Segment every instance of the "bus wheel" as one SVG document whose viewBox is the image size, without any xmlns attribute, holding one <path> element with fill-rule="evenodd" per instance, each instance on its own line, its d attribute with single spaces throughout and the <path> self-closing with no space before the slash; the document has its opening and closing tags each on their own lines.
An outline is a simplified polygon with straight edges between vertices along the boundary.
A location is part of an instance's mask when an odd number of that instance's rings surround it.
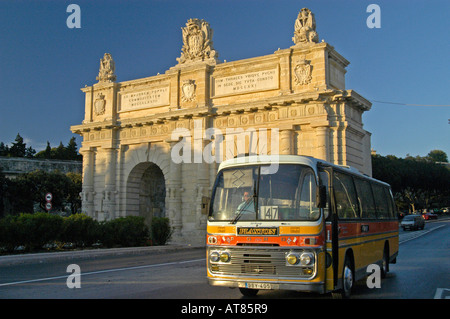
<svg viewBox="0 0 450 319">
<path fill-rule="evenodd" d="M 259 290 L 257 289 L 241 288 L 239 288 L 239 289 L 242 294 L 243 295 L 247 297 L 252 297 L 256 296 Z"/>
<path fill-rule="evenodd" d="M 342 287 L 343 288 L 338 291 L 332 293 L 332 298 L 337 299 L 350 298 L 352 288 L 354 284 L 354 276 L 352 264 L 349 257 L 346 257 L 343 270 L 342 279 Z"/>
</svg>

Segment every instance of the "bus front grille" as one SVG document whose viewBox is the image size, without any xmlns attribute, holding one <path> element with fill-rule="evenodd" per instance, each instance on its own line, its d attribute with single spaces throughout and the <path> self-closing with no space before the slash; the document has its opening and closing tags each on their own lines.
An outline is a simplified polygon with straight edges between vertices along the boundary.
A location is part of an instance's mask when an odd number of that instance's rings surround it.
<svg viewBox="0 0 450 319">
<path fill-rule="evenodd" d="M 287 277 L 304 278 L 311 277 L 311 275 L 304 275 L 302 267 L 286 265 L 286 254 L 293 250 L 279 248 L 275 249 L 240 247 L 228 247 L 225 249 L 231 256 L 230 262 L 226 262 L 209 263 L 210 270 L 213 274 L 228 275 L 260 275 L 276 277 Z M 210 251 L 215 250 L 222 250 L 219 248 L 210 248 Z M 295 251 L 301 254 L 302 249 L 295 249 Z"/>
</svg>

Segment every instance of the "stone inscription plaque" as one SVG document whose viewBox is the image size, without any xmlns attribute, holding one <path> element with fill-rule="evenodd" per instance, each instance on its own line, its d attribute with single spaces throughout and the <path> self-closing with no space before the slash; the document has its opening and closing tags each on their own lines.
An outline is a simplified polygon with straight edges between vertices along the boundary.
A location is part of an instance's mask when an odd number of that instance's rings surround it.
<svg viewBox="0 0 450 319">
<path fill-rule="evenodd" d="M 213 90 L 212 95 L 214 97 L 218 97 L 230 95 L 254 92 L 266 90 L 277 89 L 279 88 L 279 76 L 278 67 L 273 69 L 265 70 L 235 75 L 232 76 L 212 78 L 212 86 Z"/>
<path fill-rule="evenodd" d="M 120 94 L 120 98 L 119 99 L 120 103 L 119 110 L 120 112 L 129 111 L 147 108 L 168 105 L 170 104 L 170 100 L 169 87 L 161 87 L 148 90 L 142 91 L 133 92 L 124 94 Z"/>
</svg>

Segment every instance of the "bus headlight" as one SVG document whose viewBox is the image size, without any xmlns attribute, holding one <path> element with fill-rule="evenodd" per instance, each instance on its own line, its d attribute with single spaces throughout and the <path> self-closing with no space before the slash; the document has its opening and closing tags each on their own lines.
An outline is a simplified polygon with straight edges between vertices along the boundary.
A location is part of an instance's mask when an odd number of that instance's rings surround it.
<svg viewBox="0 0 450 319">
<path fill-rule="evenodd" d="M 223 251 L 222 253 L 221 251 L 220 257 L 220 261 L 223 262 L 229 262 L 231 258 L 231 256 L 229 252 L 225 251 Z"/>
<path fill-rule="evenodd" d="M 220 260 L 220 256 L 218 252 L 216 251 L 212 251 L 214 252 L 211 252 L 209 257 L 211 262 L 218 262 Z"/>
<path fill-rule="evenodd" d="M 300 259 L 299 255 L 296 253 L 291 252 L 286 255 L 286 262 L 290 265 L 297 265 L 299 263 Z"/>
<path fill-rule="evenodd" d="M 300 262 L 302 266 L 309 266 L 313 264 L 314 264 L 314 254 L 309 252 L 305 252 L 301 254 L 300 258 Z"/>
</svg>

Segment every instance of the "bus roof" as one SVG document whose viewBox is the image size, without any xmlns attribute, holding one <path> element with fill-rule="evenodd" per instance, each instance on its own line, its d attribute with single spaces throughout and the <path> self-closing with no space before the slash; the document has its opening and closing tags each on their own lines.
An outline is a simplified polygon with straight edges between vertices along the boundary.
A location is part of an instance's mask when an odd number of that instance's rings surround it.
<svg viewBox="0 0 450 319">
<path fill-rule="evenodd" d="M 223 161 L 220 165 L 218 171 L 231 167 L 251 165 L 260 165 L 283 164 L 297 164 L 309 166 L 313 169 L 318 178 L 318 173 L 317 168 L 319 163 L 320 164 L 337 168 L 350 173 L 356 176 L 383 184 L 386 186 L 390 186 L 390 185 L 382 181 L 373 178 L 365 174 L 363 174 L 357 169 L 353 167 L 334 164 L 323 160 L 308 156 L 298 155 L 252 155 L 248 156 L 243 156 Z"/>
<path fill-rule="evenodd" d="M 249 156 L 243 156 L 223 161 L 219 166 L 219 170 L 230 167 L 245 165 L 268 165 L 277 163 L 280 164 L 301 164 L 313 167 L 316 166 L 319 160 L 312 157 L 296 155 L 253 155 Z"/>
</svg>

